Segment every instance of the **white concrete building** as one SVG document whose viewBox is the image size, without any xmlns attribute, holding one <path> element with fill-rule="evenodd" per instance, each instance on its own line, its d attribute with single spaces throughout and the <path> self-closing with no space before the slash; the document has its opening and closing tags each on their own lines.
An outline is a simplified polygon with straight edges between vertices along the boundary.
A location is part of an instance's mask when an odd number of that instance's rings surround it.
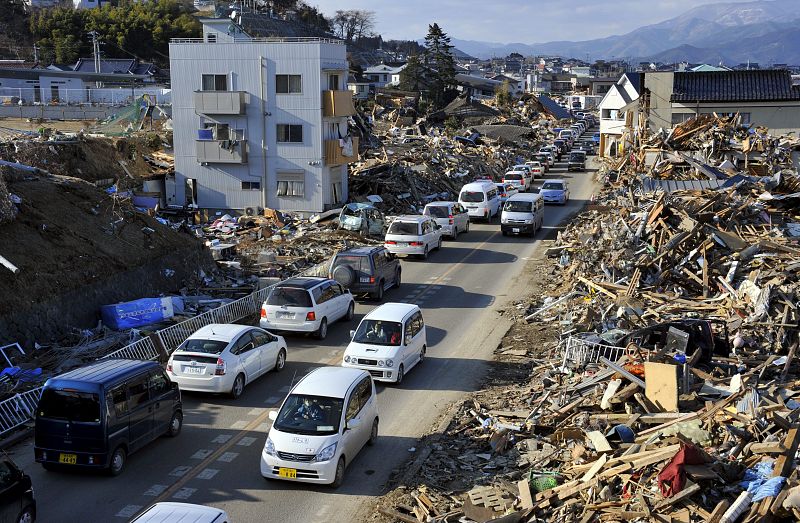
<svg viewBox="0 0 800 523">
<path fill-rule="evenodd" d="M 375 66 L 372 66 L 364 70 L 364 76 L 369 79 L 376 88 L 382 88 L 388 85 L 393 86 L 399 85 L 401 80 L 400 76 L 407 64 L 392 65 L 388 64 L 380 64 Z"/>
<path fill-rule="evenodd" d="M 358 140 L 348 136 L 348 117 L 354 113 L 352 94 L 347 88 L 348 66 L 345 43 L 339 40 L 315 38 L 251 38 L 228 19 L 203 19 L 203 39 L 174 39 L 170 44 L 175 158 L 175 178 L 166 183 L 166 203 L 173 205 L 192 205 L 205 209 L 229 209 L 254 212 L 267 208 L 311 214 L 331 208 L 347 200 L 347 163 L 357 160 Z"/>
<path fill-rule="evenodd" d="M 602 157 L 609 155 L 615 156 L 620 152 L 623 145 L 622 141 L 626 126 L 631 126 L 635 125 L 638 112 L 639 86 L 639 73 L 625 73 L 620 78 L 608 91 L 599 103 L 600 119 L 600 141 L 598 155 Z"/>
</svg>

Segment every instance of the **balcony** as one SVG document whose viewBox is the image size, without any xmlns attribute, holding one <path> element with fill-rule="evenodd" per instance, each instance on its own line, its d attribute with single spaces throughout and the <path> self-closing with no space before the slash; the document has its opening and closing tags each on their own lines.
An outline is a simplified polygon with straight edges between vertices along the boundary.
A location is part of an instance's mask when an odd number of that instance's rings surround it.
<svg viewBox="0 0 800 523">
<path fill-rule="evenodd" d="M 231 142 L 226 140 L 196 140 L 196 147 L 197 161 L 203 163 L 243 164 L 247 163 L 247 141 L 239 141 L 234 145 L 230 147 Z"/>
<path fill-rule="evenodd" d="M 194 105 L 195 109 L 198 114 L 221 115 L 241 115 L 246 113 L 247 93 L 242 91 L 194 91 Z"/>
<path fill-rule="evenodd" d="M 350 116 L 355 114 L 355 109 L 353 103 L 353 93 L 348 90 L 328 90 L 322 92 L 323 98 L 323 117 L 343 117 Z"/>
<path fill-rule="evenodd" d="M 358 160 L 358 153 L 359 141 L 356 137 L 352 138 L 353 146 L 353 156 L 345 156 L 342 151 L 338 139 L 330 140 L 325 140 L 324 144 L 325 160 L 325 166 L 337 166 L 352 163 Z"/>
</svg>

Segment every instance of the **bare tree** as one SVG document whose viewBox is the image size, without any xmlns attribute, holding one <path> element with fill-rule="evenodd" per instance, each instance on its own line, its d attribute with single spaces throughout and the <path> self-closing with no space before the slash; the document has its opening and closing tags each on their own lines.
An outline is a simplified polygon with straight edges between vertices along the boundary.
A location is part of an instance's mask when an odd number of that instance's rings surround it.
<svg viewBox="0 0 800 523">
<path fill-rule="evenodd" d="M 332 20 L 332 26 L 335 34 L 340 38 L 348 42 L 352 42 L 360 38 L 370 35 L 375 25 L 375 15 L 373 11 L 353 10 L 337 10 Z"/>
<path fill-rule="evenodd" d="M 354 12 L 356 25 L 355 38 L 360 39 L 364 37 L 372 36 L 371 35 L 375 27 L 375 11 L 359 10 Z"/>
</svg>

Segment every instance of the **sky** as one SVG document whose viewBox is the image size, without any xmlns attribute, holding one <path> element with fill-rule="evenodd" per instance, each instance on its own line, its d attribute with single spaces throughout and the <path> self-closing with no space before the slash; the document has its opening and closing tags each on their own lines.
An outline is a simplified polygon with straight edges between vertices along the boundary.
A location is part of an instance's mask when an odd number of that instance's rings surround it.
<svg viewBox="0 0 800 523">
<path fill-rule="evenodd" d="M 428 24 L 435 22 L 452 38 L 504 43 L 538 43 L 559 40 L 579 41 L 625 33 L 644 25 L 660 22 L 678 15 L 698 5 L 718 2 L 698 0 L 616 0 L 612 1 L 592 0 L 306 0 L 307 4 L 318 7 L 325 15 L 331 15 L 340 9 L 356 9 L 374 11 L 376 15 L 376 31 L 386 39 L 422 39 L 427 32 Z"/>
</svg>

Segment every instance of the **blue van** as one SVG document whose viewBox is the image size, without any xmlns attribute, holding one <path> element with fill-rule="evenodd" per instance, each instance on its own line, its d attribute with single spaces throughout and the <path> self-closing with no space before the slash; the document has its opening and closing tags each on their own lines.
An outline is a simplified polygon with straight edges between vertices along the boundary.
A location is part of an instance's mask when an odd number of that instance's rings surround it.
<svg viewBox="0 0 800 523">
<path fill-rule="evenodd" d="M 178 385 L 172 382 L 158 362 L 115 359 L 104 359 L 50 379 L 46 382 L 36 410 L 34 444 L 35 460 L 48 470 L 59 468 L 93 468 L 104 469 L 113 476 L 121 473 L 129 455 L 162 435 L 177 436 L 181 430 L 183 418 L 181 397 Z"/>
</svg>

